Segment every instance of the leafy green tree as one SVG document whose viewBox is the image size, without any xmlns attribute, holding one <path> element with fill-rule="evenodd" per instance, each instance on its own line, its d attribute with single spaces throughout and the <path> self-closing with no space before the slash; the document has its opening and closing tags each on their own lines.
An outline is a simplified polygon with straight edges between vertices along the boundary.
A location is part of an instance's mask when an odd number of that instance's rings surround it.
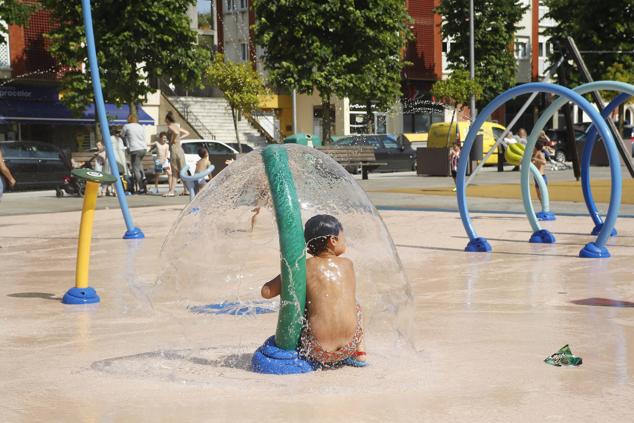
<svg viewBox="0 0 634 423">
<path fill-rule="evenodd" d="M 583 54 L 583 58 L 594 79 L 611 79 L 611 73 L 619 70 L 610 68 L 617 64 L 621 66 L 624 73 L 634 73 L 634 56 L 630 54 L 617 53 L 621 51 L 634 51 L 634 2 L 619 0 L 545 0 L 544 3 L 549 9 L 547 17 L 556 21 L 557 25 L 548 29 L 546 33 L 556 40 L 569 36 L 573 38 L 580 51 L 604 52 L 598 53 Z M 572 83 L 580 83 L 578 74 L 573 73 L 569 76 Z M 554 58 L 559 57 L 559 51 L 553 51 Z"/>
<path fill-rule="evenodd" d="M 8 29 L 7 25 L 11 24 L 22 25 L 26 25 L 29 17 L 35 6 L 28 4 L 24 4 L 17 0 L 0 0 L 0 17 L 4 23 L 0 27 L 0 43 L 5 43 Z"/>
<path fill-rule="evenodd" d="M 136 0 L 132 2 L 125 0 L 93 0 L 92 11 L 98 58 L 101 71 L 101 80 L 106 100 L 118 104 L 128 104 L 133 115 L 137 112 L 136 105 L 146 99 L 148 94 L 156 90 L 147 82 L 162 78 L 177 84 L 192 85 L 200 84 L 204 70 L 209 63 L 210 53 L 196 44 L 196 32 L 190 29 L 190 22 L 186 13 L 189 6 L 195 4 L 195 0 Z M 80 1 L 42 0 L 41 4 L 52 12 L 54 21 L 64 22 L 49 34 L 52 43 L 50 51 L 61 65 L 75 70 L 65 73 L 62 82 L 63 102 L 73 110 L 80 111 L 93 101 L 85 44 L 85 35 Z"/>
<path fill-rule="evenodd" d="M 450 123 L 450 128 L 452 127 L 455 117 L 457 111 L 463 109 L 468 103 L 472 95 L 475 96 L 476 100 L 480 98 L 483 90 L 478 81 L 470 79 L 470 74 L 465 70 L 457 69 L 452 72 L 448 79 L 437 81 L 432 88 L 432 95 L 442 102 L 453 106 L 453 111 Z M 447 147 L 451 143 L 450 136 L 451 131 L 448 131 L 447 138 Z"/>
<path fill-rule="evenodd" d="M 322 100 L 323 132 L 322 137 L 326 143 L 329 139 L 331 126 L 330 104 L 332 96 L 353 97 L 366 102 L 370 97 L 383 106 L 394 100 L 402 66 L 400 52 L 406 32 L 407 15 L 401 0 L 254 0 L 254 7 L 257 20 L 255 28 L 256 39 L 264 48 L 264 58 L 270 81 L 274 86 L 295 89 L 301 93 L 312 94 L 315 89 L 319 91 Z"/>
<path fill-rule="evenodd" d="M 373 106 L 382 111 L 388 111 L 401 96 L 402 70 L 408 63 L 403 60 L 401 50 L 411 35 L 408 24 L 411 20 L 402 0 L 368 0 L 355 2 L 357 12 L 349 18 L 350 34 L 346 42 L 346 47 L 356 59 L 350 68 L 350 72 L 354 74 L 352 91 L 348 94 L 353 100 L 366 105 L 367 119 L 367 132 L 372 133 L 374 125 L 372 110 Z"/>
<path fill-rule="evenodd" d="M 485 104 L 507 89 L 515 85 L 516 61 L 511 47 L 513 43 L 515 33 L 519 29 L 518 24 L 527 8 L 521 0 L 483 0 L 474 2 L 475 50 L 475 74 L 483 89 L 480 105 Z M 442 31 L 444 39 L 451 39 L 451 48 L 447 55 L 449 70 L 469 69 L 469 0 L 443 0 L 440 5 L 434 10 L 442 16 L 443 24 Z"/>
<path fill-rule="evenodd" d="M 205 78 L 208 85 L 216 87 L 222 91 L 231 109 L 235 132 L 238 145 L 238 151 L 241 151 L 240 140 L 237 127 L 237 121 L 238 113 L 250 113 L 257 108 L 259 101 L 259 96 L 265 94 L 266 90 L 260 76 L 250 63 L 237 63 L 229 61 L 225 61 L 223 54 L 217 53 L 212 63 L 206 70 Z"/>
</svg>

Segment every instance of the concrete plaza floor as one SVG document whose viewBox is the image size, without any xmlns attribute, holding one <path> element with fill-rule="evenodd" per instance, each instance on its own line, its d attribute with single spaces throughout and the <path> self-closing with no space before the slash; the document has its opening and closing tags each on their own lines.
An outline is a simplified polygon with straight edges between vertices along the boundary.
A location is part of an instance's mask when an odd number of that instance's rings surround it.
<svg viewBox="0 0 634 423">
<path fill-rule="evenodd" d="M 103 299 L 99 305 L 87 307 L 64 306 L 58 300 L 73 283 L 79 212 L 0 215 L 0 421 L 303 421 L 326 422 L 379 421 L 437 421 L 622 422 L 634 420 L 631 401 L 634 396 L 634 260 L 634 218 L 618 220 L 619 237 L 610 240 L 611 259 L 595 260 L 577 258 L 578 251 L 590 240 L 591 220 L 586 216 L 563 216 L 545 225 L 557 235 L 557 245 L 529 245 L 530 228 L 522 215 L 477 213 L 472 217 L 477 230 L 490 241 L 495 251 L 489 254 L 463 253 L 467 240 L 457 212 L 382 210 L 410 283 L 415 311 L 414 329 L 407 352 L 381 353 L 380 345 L 368 345 L 370 366 L 363 369 L 348 368 L 296 376 L 272 376 L 253 374 L 248 367 L 251 354 L 274 329 L 274 316 L 266 315 L 234 321 L 218 319 L 185 326 L 176 315 L 157 312 L 134 288 L 157 278 L 160 246 L 183 205 L 165 204 L 133 209 L 136 222 L 148 236 L 143 241 L 122 241 L 123 225 L 118 209 L 101 210 L 96 213 L 90 280 Z M 585 361 L 579 368 L 556 368 L 542 361 L 566 343 Z M 474 209 L 489 207 L 481 199 L 473 200 Z M 191 349 L 172 350 L 175 340 Z"/>
</svg>

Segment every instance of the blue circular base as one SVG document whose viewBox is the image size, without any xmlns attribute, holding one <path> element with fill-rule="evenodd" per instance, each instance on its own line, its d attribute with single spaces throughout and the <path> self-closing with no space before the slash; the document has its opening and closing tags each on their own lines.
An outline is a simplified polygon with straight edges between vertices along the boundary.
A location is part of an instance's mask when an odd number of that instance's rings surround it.
<svg viewBox="0 0 634 423">
<path fill-rule="evenodd" d="M 232 315 L 239 316 L 263 314 L 278 312 L 277 308 L 272 308 L 270 302 L 264 301 L 254 301 L 249 303 L 231 302 L 225 302 L 221 303 L 196 306 L 189 306 L 187 309 L 193 313 L 200 314 L 225 315 Z"/>
<path fill-rule="evenodd" d="M 589 242 L 580 252 L 578 257 L 587 258 L 609 258 L 611 255 L 606 247 L 601 247 L 597 246 L 594 242 Z"/>
<path fill-rule="evenodd" d="M 252 360 L 252 368 L 254 372 L 266 374 L 294 374 L 307 373 L 315 370 L 309 362 L 299 357 L 298 352 L 285 350 L 278 348 L 275 344 L 275 337 L 271 335 L 265 342 L 254 354 Z"/>
<path fill-rule="evenodd" d="M 549 231 L 545 229 L 540 230 L 533 233 L 529 240 L 530 243 L 537 243 L 552 244 L 556 242 L 554 235 Z"/>
<path fill-rule="evenodd" d="M 67 291 L 62 300 L 62 303 L 67 304 L 91 304 L 100 302 L 100 298 L 94 289 L 90 287 L 84 288 L 79 288 L 73 287 Z"/>
<path fill-rule="evenodd" d="M 598 235 L 603 227 L 603 223 L 600 224 L 595 226 L 590 234 L 595 236 Z M 612 228 L 612 230 L 610 236 L 612 237 L 616 237 L 618 233 L 616 229 L 617 228 Z"/>
<path fill-rule="evenodd" d="M 123 239 L 142 239 L 144 238 L 144 234 L 140 228 L 136 227 L 131 230 L 126 231 L 123 237 Z"/>
<path fill-rule="evenodd" d="M 487 238 L 480 237 L 470 240 L 466 247 L 464 251 L 469 252 L 491 252 L 492 248 L 486 239 Z"/>
<path fill-rule="evenodd" d="M 549 211 L 548 212 L 544 211 L 542 211 L 535 214 L 539 221 L 552 221 L 556 220 L 556 218 L 555 214 Z"/>
</svg>

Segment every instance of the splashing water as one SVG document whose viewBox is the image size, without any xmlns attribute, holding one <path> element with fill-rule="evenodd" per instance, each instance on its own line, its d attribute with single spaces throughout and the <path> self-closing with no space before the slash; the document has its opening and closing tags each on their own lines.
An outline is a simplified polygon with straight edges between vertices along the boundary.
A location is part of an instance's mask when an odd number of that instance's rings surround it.
<svg viewBox="0 0 634 423">
<path fill-rule="evenodd" d="M 245 335 L 236 336 L 236 344 L 256 345 L 275 332 L 275 314 L 257 314 L 258 306 L 273 312 L 279 309 L 279 299 L 263 303 L 260 293 L 261 285 L 280 273 L 280 256 L 277 230 L 271 198 L 260 150 L 255 150 L 239 159 L 213 179 L 181 214 L 173 226 L 162 248 L 161 256 L 162 270 L 150 296 L 156 310 L 169 312 L 183 321 L 184 338 L 197 336 L 206 347 L 215 345 L 215 333 L 194 334 L 202 319 L 221 319 L 221 321 L 207 320 L 209 331 L 220 329 L 229 333 L 240 333 L 245 321 L 240 315 L 249 315 L 249 326 L 257 329 L 251 340 Z M 413 315 L 412 295 L 395 248 L 384 224 L 365 193 L 348 173 L 331 158 L 315 149 L 294 145 L 286 145 L 300 203 L 303 222 L 317 214 L 332 214 L 342 223 L 347 239 L 346 256 L 353 261 L 357 280 L 357 299 L 363 308 L 366 341 L 370 351 L 382 345 L 387 352 L 397 345 L 409 345 Z M 214 314 L 224 305 L 232 312 Z"/>
</svg>

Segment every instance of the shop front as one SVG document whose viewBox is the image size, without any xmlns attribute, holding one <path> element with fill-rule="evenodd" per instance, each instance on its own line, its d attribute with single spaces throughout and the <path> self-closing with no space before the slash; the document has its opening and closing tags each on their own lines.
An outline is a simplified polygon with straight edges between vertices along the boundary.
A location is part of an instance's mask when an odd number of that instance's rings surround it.
<svg viewBox="0 0 634 423">
<path fill-rule="evenodd" d="M 66 151 L 84 151 L 95 147 L 96 141 L 96 118 L 94 105 L 90 105 L 82 112 L 78 114 L 73 113 L 60 102 L 57 86 L 16 85 L 0 86 L 0 141 L 18 140 L 40 141 L 54 144 Z M 113 104 L 106 104 L 106 112 L 110 126 L 120 126 L 126 123 L 129 112 L 128 106 L 117 107 Z M 139 123 L 146 125 L 154 125 L 154 121 L 140 106 L 138 110 Z"/>
</svg>

